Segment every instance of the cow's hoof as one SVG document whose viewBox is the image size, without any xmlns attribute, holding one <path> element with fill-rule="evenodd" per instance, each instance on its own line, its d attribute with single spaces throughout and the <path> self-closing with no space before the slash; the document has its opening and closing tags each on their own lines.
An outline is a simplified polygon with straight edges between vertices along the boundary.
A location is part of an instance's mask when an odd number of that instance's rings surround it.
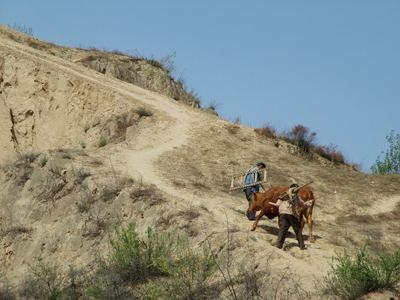
<svg viewBox="0 0 400 300">
<path fill-rule="evenodd" d="M 256 227 L 252 227 L 251 230 L 251 231 L 255 231 Z"/>
<path fill-rule="evenodd" d="M 314 237 L 310 237 L 310 241 L 311 243 L 315 243 L 315 238 Z"/>
</svg>

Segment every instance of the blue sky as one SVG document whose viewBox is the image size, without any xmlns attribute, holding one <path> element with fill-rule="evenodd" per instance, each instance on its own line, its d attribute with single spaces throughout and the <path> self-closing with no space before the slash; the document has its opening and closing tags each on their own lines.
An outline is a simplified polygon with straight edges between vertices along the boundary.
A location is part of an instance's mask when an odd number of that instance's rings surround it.
<svg viewBox="0 0 400 300">
<path fill-rule="evenodd" d="M 174 78 L 183 76 L 189 89 L 194 89 L 202 97 L 202 106 L 217 104 L 217 111 L 221 118 L 233 121 L 240 116 L 241 124 L 259 128 L 269 122 L 279 133 L 300 124 L 317 133 L 317 144 L 328 146 L 331 142 L 351 162 L 361 164 L 367 172 L 379 154 L 390 147 L 385 138 L 392 130 L 400 134 L 400 1 L 339 1 L 222 1 L 179 1 L 175 0 L 165 1 L 102 1 L 78 0 L 60 1 L 0 0 L 0 23 L 12 26 L 16 23 L 33 28 L 33 36 L 62 46 L 79 47 L 96 47 L 100 49 L 115 50 L 160 59 L 176 51 Z"/>
</svg>

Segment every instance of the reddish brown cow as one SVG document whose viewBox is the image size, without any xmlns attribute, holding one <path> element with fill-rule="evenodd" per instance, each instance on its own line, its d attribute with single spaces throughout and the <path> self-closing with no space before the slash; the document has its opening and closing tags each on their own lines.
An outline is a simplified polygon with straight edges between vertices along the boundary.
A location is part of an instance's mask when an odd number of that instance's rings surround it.
<svg viewBox="0 0 400 300">
<path fill-rule="evenodd" d="M 279 195 L 285 191 L 289 190 L 290 187 L 274 187 L 263 193 L 256 192 L 253 194 L 251 207 L 248 210 L 252 212 L 261 211 L 253 225 L 251 229 L 253 231 L 255 230 L 258 223 L 262 216 L 266 216 L 270 219 L 274 219 L 275 217 L 279 216 L 279 212 L 278 207 L 273 206 L 268 204 L 270 202 L 276 203 Z M 306 219 L 308 224 L 309 230 L 309 236 L 310 242 L 315 242 L 312 232 L 312 228 L 313 222 L 312 217 L 312 213 L 315 201 L 310 207 L 299 207 L 299 214 L 301 225 L 302 230 Z M 298 195 L 305 201 L 313 200 L 315 199 L 313 193 L 310 189 L 305 188 L 298 191 Z"/>
</svg>

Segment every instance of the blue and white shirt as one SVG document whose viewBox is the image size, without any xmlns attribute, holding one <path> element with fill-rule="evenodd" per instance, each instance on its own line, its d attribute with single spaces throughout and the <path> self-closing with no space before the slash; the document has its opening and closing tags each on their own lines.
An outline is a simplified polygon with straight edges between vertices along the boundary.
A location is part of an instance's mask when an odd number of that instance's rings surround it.
<svg viewBox="0 0 400 300">
<path fill-rule="evenodd" d="M 244 183 L 245 185 L 253 183 L 257 181 L 261 181 L 262 177 L 261 171 L 257 173 L 248 174 L 246 177 Z M 244 191 L 249 189 L 252 190 L 254 192 L 259 192 L 260 186 L 260 184 L 257 185 L 248 187 L 247 187 L 242 190 Z M 253 167 L 255 168 L 251 168 L 248 172 L 255 171 L 259 168 L 257 167 Z M 257 176 L 257 180 L 255 180 L 256 178 L 256 174 Z"/>
</svg>

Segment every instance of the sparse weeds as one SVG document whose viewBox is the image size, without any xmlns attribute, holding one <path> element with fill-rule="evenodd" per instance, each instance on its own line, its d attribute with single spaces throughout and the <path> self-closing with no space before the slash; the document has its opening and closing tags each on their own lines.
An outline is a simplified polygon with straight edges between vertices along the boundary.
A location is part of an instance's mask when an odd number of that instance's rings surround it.
<svg viewBox="0 0 400 300">
<path fill-rule="evenodd" d="M 130 193 L 130 197 L 135 201 L 133 202 L 140 201 L 144 201 L 150 205 L 151 206 L 160 204 L 164 202 L 165 202 L 165 200 L 161 193 L 157 190 L 156 186 L 152 184 L 147 184 L 140 181 L 139 185 L 133 189 Z"/>
<path fill-rule="evenodd" d="M 34 162 L 39 155 L 40 154 L 29 153 L 31 154 L 27 154 L 23 156 L 23 158 L 26 162 L 30 164 L 30 163 Z"/>
<path fill-rule="evenodd" d="M 11 228 L 1 229 L 0 236 L 5 236 L 9 234 L 13 237 L 14 237 L 20 234 L 26 234 L 31 232 L 33 230 L 31 229 L 21 225 L 16 225 L 14 226 L 9 227 Z"/>
<path fill-rule="evenodd" d="M 201 179 L 196 178 L 192 183 L 193 186 L 197 188 L 210 188 L 206 186 L 205 181 L 206 181 L 205 178 L 203 182 L 201 181 L 199 180 Z"/>
<path fill-rule="evenodd" d="M 84 132 L 86 133 L 91 127 L 90 123 L 89 125 L 88 123 L 84 128 Z"/>
<path fill-rule="evenodd" d="M 89 201 L 85 200 L 79 203 L 77 203 L 78 211 L 81 213 L 87 213 L 89 212 L 91 207 L 91 203 Z"/>
<path fill-rule="evenodd" d="M 235 117 L 233 121 L 235 124 L 241 124 L 241 116 L 239 115 Z"/>
<path fill-rule="evenodd" d="M 145 117 L 154 115 L 152 114 L 154 113 L 150 110 L 144 107 L 141 107 L 136 110 L 136 111 L 139 116 L 140 117 Z"/>
<path fill-rule="evenodd" d="M 130 112 L 119 116 L 116 120 L 117 128 L 114 135 L 117 141 L 124 141 L 126 137 L 126 132 L 127 128 L 137 123 L 137 117 L 136 119 L 134 112 Z"/>
<path fill-rule="evenodd" d="M 39 166 L 43 168 L 46 164 L 48 160 L 46 157 L 44 157 L 40 160 L 39 165 Z"/>
<path fill-rule="evenodd" d="M 28 39 L 27 43 L 29 47 L 31 47 L 35 49 L 42 50 L 44 47 L 45 49 L 45 46 L 40 44 L 34 40 L 32 39 Z"/>
<path fill-rule="evenodd" d="M 0 299 L 5 300 L 13 300 L 17 299 L 17 296 L 13 291 L 7 279 L 7 278 L 3 277 L 1 281 L 0 294 Z"/>
<path fill-rule="evenodd" d="M 179 188 L 183 188 L 186 187 L 186 184 L 183 182 L 175 178 L 172 180 L 172 182 L 174 185 L 175 186 Z"/>
<path fill-rule="evenodd" d="M 61 158 L 66 159 L 73 159 L 71 155 L 68 153 L 61 156 L 63 157 Z"/>
<path fill-rule="evenodd" d="M 121 188 L 116 186 L 109 186 L 104 188 L 101 194 L 101 198 L 104 202 L 108 202 L 108 201 L 112 200 L 118 196 L 121 190 Z"/>
<path fill-rule="evenodd" d="M 316 133 L 309 130 L 311 129 L 302 125 L 295 125 L 291 130 L 287 132 L 283 132 L 282 135 L 286 138 L 288 142 L 293 144 L 297 146 L 299 148 L 301 156 L 302 155 L 307 155 L 309 154 L 311 149 L 316 146 L 315 142 L 316 138 Z"/>
<path fill-rule="evenodd" d="M 23 288 L 19 293 L 20 296 L 27 299 L 47 299 L 51 300 L 66 299 L 78 299 L 78 297 L 82 295 L 83 289 L 83 285 L 85 281 L 85 274 L 82 269 L 78 269 L 71 265 L 68 272 L 63 272 L 61 268 L 58 264 L 51 264 L 39 263 L 35 265 L 29 265 L 29 270 L 30 274 L 26 277 Z"/>
<path fill-rule="evenodd" d="M 134 184 L 135 180 L 131 177 L 123 177 L 119 180 L 119 184 L 122 188 L 123 187 L 129 186 Z"/>
<path fill-rule="evenodd" d="M 28 35 L 33 36 L 33 31 L 32 27 L 26 27 L 25 23 L 22 27 L 21 23 L 16 23 L 16 21 L 12 27 L 8 23 L 8 27 L 12 29 Z"/>
<path fill-rule="evenodd" d="M 228 132 L 233 135 L 235 135 L 239 132 L 240 128 L 238 125 L 231 125 L 227 127 Z"/>
<path fill-rule="evenodd" d="M 218 101 L 214 100 L 215 101 L 211 101 L 207 107 L 208 109 L 212 109 L 212 110 L 216 111 L 220 105 L 220 103 Z"/>
<path fill-rule="evenodd" d="M 261 128 L 257 129 L 255 129 L 255 132 L 265 137 L 270 138 L 275 138 L 276 134 L 276 130 L 273 126 L 268 123 L 267 124 L 263 124 L 265 125 Z"/>
<path fill-rule="evenodd" d="M 46 299 L 60 299 L 62 291 L 63 284 L 66 278 L 65 275 L 62 274 L 60 266 L 53 264 L 49 264 L 39 263 L 33 266 L 29 264 L 29 271 L 33 276 L 32 289 L 35 286 L 41 286 L 40 290 L 42 291 L 42 297 L 40 299 L 48 298 Z M 30 296 L 29 294 L 24 296 Z"/>
<path fill-rule="evenodd" d="M 335 163 L 337 163 L 346 164 L 345 159 L 343 155 L 340 151 L 336 150 L 337 146 L 335 146 L 332 144 L 328 145 L 330 146 L 314 146 L 313 151 L 314 149 L 314 152 L 322 157 Z"/>
<path fill-rule="evenodd" d="M 105 137 L 101 137 L 98 143 L 98 147 L 100 148 L 106 146 L 107 144 L 107 139 Z"/>
<path fill-rule="evenodd" d="M 32 162 L 36 159 L 36 155 L 32 154 L 28 155 L 26 155 L 19 160 L 13 163 L 11 163 L 5 166 L 4 169 L 7 175 L 7 177 L 12 178 L 15 180 L 18 186 L 24 186 L 27 181 L 29 180 L 32 173 L 34 169 L 31 165 Z"/>
<path fill-rule="evenodd" d="M 86 171 L 82 168 L 77 171 L 74 171 L 74 175 L 77 177 L 76 182 L 78 184 L 82 184 L 82 183 L 87 177 L 91 176 L 91 173 Z"/>
<path fill-rule="evenodd" d="M 82 236 L 86 236 L 95 237 L 102 235 L 107 229 L 109 225 L 106 216 L 102 211 L 100 208 L 98 209 L 92 209 L 91 212 L 88 217 L 85 221 L 84 230 L 84 234 L 83 232 Z"/>
</svg>

